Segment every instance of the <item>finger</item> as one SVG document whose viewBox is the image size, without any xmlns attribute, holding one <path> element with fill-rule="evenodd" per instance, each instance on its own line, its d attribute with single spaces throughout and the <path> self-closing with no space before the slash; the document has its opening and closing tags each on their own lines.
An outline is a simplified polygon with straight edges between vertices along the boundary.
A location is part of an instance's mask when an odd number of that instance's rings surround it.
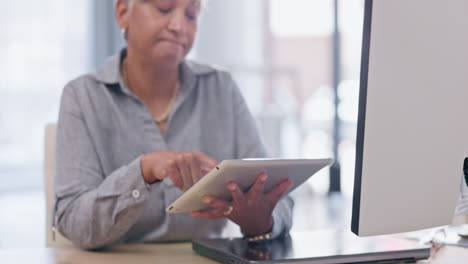
<svg viewBox="0 0 468 264">
<path fill-rule="evenodd" d="M 164 174 L 165 173 L 168 174 L 170 179 L 171 179 L 175 187 L 182 189 L 183 187 L 183 180 L 181 175 L 180 174 L 175 160 L 169 160 L 167 164 L 163 170 L 165 170 Z"/>
<path fill-rule="evenodd" d="M 202 176 L 200 166 L 197 159 L 195 157 L 193 153 L 194 152 L 188 152 L 184 154 L 184 157 L 187 163 L 190 170 L 191 178 L 192 176 L 192 181 L 194 184 L 200 180 Z"/>
<path fill-rule="evenodd" d="M 180 156 L 177 157 L 177 166 L 182 177 L 183 183 L 183 189 L 184 191 L 190 188 L 193 184 L 193 183 L 189 167 L 187 163 L 185 162 L 183 153 L 178 155 Z"/>
<path fill-rule="evenodd" d="M 257 175 L 256 179 L 253 185 L 250 189 L 246 196 L 247 196 L 247 204 L 250 205 L 256 201 L 259 194 L 263 192 L 264 188 L 264 185 L 266 181 L 268 176 L 266 173 L 267 172 L 261 172 L 261 173 Z"/>
<path fill-rule="evenodd" d="M 217 166 L 219 162 L 212 158 L 201 152 L 194 152 L 195 155 L 199 162 L 201 169 L 206 171 L 210 171 Z"/>
<path fill-rule="evenodd" d="M 207 204 L 211 206 L 212 208 L 221 210 L 224 212 L 229 209 L 230 203 L 230 202 L 217 198 L 210 196 L 204 196 L 203 198 L 202 196 L 202 201 Z"/>
<path fill-rule="evenodd" d="M 170 171 L 166 166 L 156 167 L 156 166 L 151 169 L 155 179 L 160 181 L 165 179 L 166 178 L 170 177 Z"/>
<path fill-rule="evenodd" d="M 190 216 L 197 218 L 212 219 L 216 219 L 223 218 L 225 217 L 224 212 L 223 210 L 216 209 L 212 209 L 210 210 L 200 211 L 192 212 L 191 211 Z"/>
<path fill-rule="evenodd" d="M 227 188 L 228 188 L 230 192 L 234 202 L 238 204 L 243 204 L 245 200 L 244 194 L 237 184 L 234 182 L 230 182 L 227 184 Z"/>
<path fill-rule="evenodd" d="M 292 181 L 288 180 L 285 180 L 277 185 L 276 187 L 267 194 L 267 199 L 271 201 L 274 204 L 276 204 L 290 187 L 292 186 Z"/>
</svg>

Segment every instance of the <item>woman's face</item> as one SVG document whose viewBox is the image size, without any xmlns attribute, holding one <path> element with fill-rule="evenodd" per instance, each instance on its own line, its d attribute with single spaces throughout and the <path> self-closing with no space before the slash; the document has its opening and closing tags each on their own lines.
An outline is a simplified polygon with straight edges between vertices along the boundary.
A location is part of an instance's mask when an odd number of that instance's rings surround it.
<svg viewBox="0 0 468 264">
<path fill-rule="evenodd" d="M 177 65 L 183 60 L 192 47 L 195 37 L 197 29 L 197 21 L 201 6 L 200 0 L 134 0 L 130 0 L 128 5 L 120 1 L 117 2 L 117 18 L 121 27 L 127 29 L 127 42 L 130 49 L 139 54 L 139 57 L 151 59 L 153 62 L 166 63 L 168 66 Z"/>
</svg>

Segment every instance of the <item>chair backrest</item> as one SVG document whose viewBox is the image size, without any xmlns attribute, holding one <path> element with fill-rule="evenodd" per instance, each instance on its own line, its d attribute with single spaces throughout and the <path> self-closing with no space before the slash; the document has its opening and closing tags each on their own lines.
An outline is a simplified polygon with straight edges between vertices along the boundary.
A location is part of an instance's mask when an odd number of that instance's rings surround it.
<svg viewBox="0 0 468 264">
<path fill-rule="evenodd" d="M 46 207 L 46 245 L 49 247 L 53 247 L 68 246 L 73 244 L 59 233 L 59 232 L 52 229 L 52 220 L 53 208 L 55 201 L 54 181 L 56 168 L 55 167 L 56 162 L 55 159 L 56 133 L 56 124 L 47 124 L 45 131 L 45 140 L 44 179 Z"/>
</svg>

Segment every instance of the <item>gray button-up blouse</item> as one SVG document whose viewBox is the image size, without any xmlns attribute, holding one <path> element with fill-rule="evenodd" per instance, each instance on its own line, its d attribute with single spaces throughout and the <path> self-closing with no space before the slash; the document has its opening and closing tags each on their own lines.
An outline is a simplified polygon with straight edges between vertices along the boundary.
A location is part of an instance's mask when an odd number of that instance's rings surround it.
<svg viewBox="0 0 468 264">
<path fill-rule="evenodd" d="M 148 109 L 124 84 L 120 70 L 121 62 L 126 53 L 125 49 L 105 62 L 95 73 L 82 76 L 70 82 L 63 90 L 57 130 L 57 162 L 55 186 L 56 202 L 54 213 L 54 223 L 60 232 L 80 247 L 90 249 L 117 243 L 188 240 L 196 238 L 219 237 L 227 219 L 210 220 L 193 218 L 186 214 L 167 214 L 164 209 L 183 193 L 169 179 L 150 185 L 143 180 L 140 164 L 141 156 L 147 153 L 165 150 L 200 151 L 220 161 L 227 159 L 266 157 L 266 155 L 253 118 L 232 78 L 227 72 L 204 65 L 186 61 L 181 66 L 181 89 L 171 113 L 166 132 L 161 134 Z M 273 213 L 274 224 L 273 235 L 277 236 L 289 230 L 292 224 L 292 200 L 288 196 L 279 202 Z"/>
</svg>

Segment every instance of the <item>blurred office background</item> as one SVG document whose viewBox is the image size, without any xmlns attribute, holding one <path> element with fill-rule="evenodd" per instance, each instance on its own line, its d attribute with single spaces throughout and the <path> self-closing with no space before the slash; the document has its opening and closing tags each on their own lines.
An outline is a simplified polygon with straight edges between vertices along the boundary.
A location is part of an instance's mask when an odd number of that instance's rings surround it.
<svg viewBox="0 0 468 264">
<path fill-rule="evenodd" d="M 201 18 L 197 42 L 189 57 L 202 62 L 221 65 L 232 72 L 252 112 L 256 118 L 264 140 L 272 156 L 286 158 L 312 158 L 335 157 L 341 169 L 323 170 L 293 195 L 296 201 L 295 230 L 349 225 L 349 198 L 352 194 L 354 170 L 355 138 L 358 101 L 360 61 L 364 0 L 210 0 Z M 114 19 L 114 0 L 40 0 L 3 1 L 0 22 L 0 247 L 44 246 L 45 204 L 43 187 L 44 133 L 45 124 L 56 122 L 62 88 L 70 80 L 84 73 L 92 71 L 108 57 L 118 51 L 124 44 Z"/>
</svg>

